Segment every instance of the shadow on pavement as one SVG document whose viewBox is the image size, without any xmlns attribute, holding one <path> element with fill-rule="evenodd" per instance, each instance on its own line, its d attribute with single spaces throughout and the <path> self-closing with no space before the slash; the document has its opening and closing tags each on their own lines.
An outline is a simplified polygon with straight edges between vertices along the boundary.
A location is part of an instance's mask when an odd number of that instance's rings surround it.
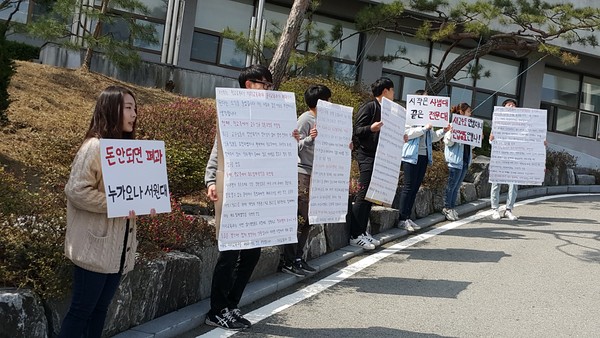
<svg viewBox="0 0 600 338">
<path fill-rule="evenodd" d="M 254 326 L 247 331 L 242 331 L 236 334 L 235 337 L 264 337 L 268 336 L 273 337 L 336 337 L 342 338 L 351 337 L 384 337 L 423 338 L 446 337 L 437 334 L 413 332 L 409 331 L 382 327 L 354 328 L 297 328 L 291 329 L 282 325 L 265 324 L 267 325 Z"/>
<path fill-rule="evenodd" d="M 370 293 L 396 295 L 425 297 L 442 298 L 450 298 L 454 299 L 472 283 L 472 282 L 444 280 L 429 280 L 409 278 L 383 277 L 377 278 L 354 278 L 345 280 L 338 285 L 332 287 L 332 289 L 339 288 L 347 289 L 348 288 L 354 288 L 357 293 Z"/>
</svg>

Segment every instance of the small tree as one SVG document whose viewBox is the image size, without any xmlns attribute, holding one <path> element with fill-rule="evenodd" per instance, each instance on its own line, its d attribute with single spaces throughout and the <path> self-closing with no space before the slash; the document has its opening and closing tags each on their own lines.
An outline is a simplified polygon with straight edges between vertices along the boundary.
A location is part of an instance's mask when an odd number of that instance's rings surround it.
<svg viewBox="0 0 600 338">
<path fill-rule="evenodd" d="M 439 64 L 433 64 L 426 60 L 412 60 L 402 56 L 402 49 L 395 55 L 374 56 L 383 62 L 401 58 L 412 64 L 428 68 L 427 83 L 427 91 L 433 94 L 437 93 L 468 64 L 475 59 L 495 51 L 511 51 L 521 58 L 534 51 L 557 57 L 565 64 L 573 64 L 579 61 L 576 56 L 550 43 L 561 39 L 569 44 L 576 44 L 595 47 L 599 44 L 593 33 L 600 25 L 600 9 L 592 7 L 575 7 L 571 2 L 551 3 L 539 0 L 494 0 L 460 1 L 451 6 L 446 0 L 411 0 L 371 6 L 360 12 L 357 18 L 357 27 L 362 32 L 377 32 L 381 31 L 411 34 L 420 39 L 438 42 L 447 42 L 448 46 Z M 447 56 L 456 47 L 463 46 L 468 42 L 474 43 L 477 47 L 465 49 L 454 61 L 446 62 Z M 466 69 L 468 73 L 476 75 L 482 69 Z M 417 22 L 417 25 L 407 26 L 408 21 Z"/>
<path fill-rule="evenodd" d="M 0 126 L 4 125 L 8 123 L 8 118 L 5 111 L 8 109 L 10 102 L 8 91 L 8 87 L 10 83 L 10 80 L 15 71 L 14 68 L 14 61 L 9 57 L 8 48 L 6 45 L 6 36 L 13 17 L 19 10 L 23 0 L 2 0 L 0 3 L 0 12 L 9 11 L 9 14 L 5 22 L 0 22 Z"/>
<path fill-rule="evenodd" d="M 58 42 L 66 48 L 77 50 L 86 47 L 86 53 L 81 67 L 85 70 L 89 70 L 94 51 L 103 52 L 117 67 L 125 68 L 137 65 L 141 58 L 133 46 L 134 41 L 152 44 L 158 42 L 154 35 L 155 31 L 151 25 L 137 22 L 132 13 L 148 14 L 148 10 L 141 0 L 102 0 L 99 5 L 94 5 L 78 0 L 56 0 L 49 13 L 33 23 L 29 25 L 29 33 L 37 37 L 50 41 Z M 118 39 L 106 28 L 116 24 L 124 24 L 126 29 L 127 37 L 123 39 Z M 119 12 L 114 11 L 116 8 Z"/>
</svg>

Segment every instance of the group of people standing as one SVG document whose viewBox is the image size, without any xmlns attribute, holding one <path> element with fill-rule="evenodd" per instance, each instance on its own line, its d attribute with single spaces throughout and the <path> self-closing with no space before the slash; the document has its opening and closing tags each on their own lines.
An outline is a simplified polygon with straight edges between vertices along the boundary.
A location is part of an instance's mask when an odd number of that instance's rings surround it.
<svg viewBox="0 0 600 338">
<path fill-rule="evenodd" d="M 85 138 L 73 162 L 70 176 L 65 188 L 67 199 L 67 231 L 65 243 L 65 254 L 75 265 L 72 302 L 61 328 L 59 337 L 101 337 L 108 308 L 123 275 L 133 269 L 137 244 L 135 214 L 132 210 L 126 218 L 108 218 L 106 198 L 100 161 L 99 140 L 103 138 L 122 139 L 133 139 L 135 135 L 137 111 L 135 96 L 130 90 L 119 86 L 110 86 L 100 94 Z M 472 158 L 471 147 L 450 141 L 451 126 L 436 130 L 428 125 L 406 128 L 402 153 L 402 165 L 404 172 L 404 185 L 398 192 L 393 205 L 400 213 L 398 226 L 412 232 L 417 226 L 410 218 L 415 199 L 428 165 L 432 164 L 432 144 L 444 138 L 446 160 L 450 169 L 443 212 L 448 220 L 458 220 L 455 209 L 456 197 Z M 385 127 L 381 119 L 381 101 L 383 97 L 394 100 L 394 85 L 390 79 L 383 77 L 373 83 L 371 87 L 374 99 L 360 106 L 354 126 L 355 149 L 360 172 L 358 180 L 359 188 L 346 216 L 350 227 L 350 244 L 370 250 L 381 243 L 367 232 L 367 227 L 372 203 L 365 198 L 371 179 L 380 130 Z M 309 110 L 298 117 L 297 128 L 289 132 L 298 142 L 298 216 L 297 243 L 284 245 L 282 249 L 281 271 L 299 276 L 317 271 L 304 260 L 304 249 L 311 228 L 308 219 L 309 194 L 314 153 L 314 143 L 318 135 L 316 121 L 318 100 L 330 101 L 332 93 L 325 85 L 311 85 L 303 95 Z M 261 248 L 220 251 L 213 273 L 210 302 L 211 308 L 205 319 L 206 324 L 236 330 L 250 327 L 252 323 L 242 315 L 239 305 L 243 292 L 260 258 Z M 254 65 L 241 70 L 238 79 L 241 88 L 268 90 L 273 88 L 271 72 L 264 66 Z M 219 200 L 216 183 L 218 160 L 216 139 L 206 168 L 205 179 L 208 197 L 213 201 Z M 511 220 L 516 218 L 512 213 L 518 187 L 511 185 L 505 216 Z M 496 211 L 492 218 L 499 219 L 502 215 L 497 211 L 499 186 L 495 183 L 492 187 L 492 206 Z M 470 116 L 471 109 L 467 103 L 452 108 L 452 113 Z M 426 95 L 424 91 L 416 93 Z"/>
</svg>

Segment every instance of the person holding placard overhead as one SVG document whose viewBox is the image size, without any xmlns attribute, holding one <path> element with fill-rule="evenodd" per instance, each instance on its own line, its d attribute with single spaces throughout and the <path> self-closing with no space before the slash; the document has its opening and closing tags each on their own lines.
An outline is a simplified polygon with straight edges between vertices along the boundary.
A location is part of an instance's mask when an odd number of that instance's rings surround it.
<svg viewBox="0 0 600 338">
<path fill-rule="evenodd" d="M 509 184 L 508 194 L 506 202 L 506 209 L 504 213 L 499 212 L 499 206 L 500 184 L 496 183 L 491 183 L 491 207 L 493 210 L 492 219 L 496 220 L 500 220 L 501 218 L 505 217 L 512 221 L 518 220 L 518 217 L 512 213 L 517 196 L 518 192 L 518 184 Z M 517 107 L 517 102 L 513 99 L 506 99 L 502 104 L 502 106 L 507 107 Z M 491 132 L 489 138 L 491 144 L 495 138 Z"/>
<path fill-rule="evenodd" d="M 359 108 L 357 117 L 353 129 L 354 137 L 357 141 L 355 147 L 360 174 L 358 181 L 359 189 L 355 196 L 350 219 L 350 245 L 360 247 L 370 251 L 380 244 L 380 241 L 373 238 L 367 231 L 367 227 L 372 203 L 365 199 L 366 195 L 371 179 L 379 137 L 379 132 L 383 125 L 381 118 L 381 101 L 383 97 L 393 100 L 394 96 L 394 84 L 388 77 L 383 77 L 372 83 L 371 88 L 374 99 L 365 103 Z"/>
<path fill-rule="evenodd" d="M 460 143 L 452 141 L 452 130 L 449 130 L 444 137 L 445 148 L 444 152 L 449 171 L 448 182 L 445 191 L 444 207 L 442 211 L 448 221 L 454 221 L 459 220 L 458 214 L 455 208 L 457 196 L 460 189 L 461 184 L 465 177 L 472 159 L 472 154 L 470 145 Z M 463 102 L 456 106 L 452 107 L 451 114 L 458 114 L 466 116 L 471 116 L 471 108 L 469 104 Z"/>
<path fill-rule="evenodd" d="M 309 197 L 311 176 L 314 158 L 314 142 L 318 134 L 316 126 L 317 104 L 319 99 L 327 102 L 331 97 L 331 92 L 329 88 L 323 85 L 312 85 L 304 92 L 304 98 L 309 110 L 305 112 L 298 117 L 297 126 L 300 137 L 298 144 L 298 223 L 297 243 L 284 245 L 283 250 L 283 261 L 281 264 L 282 271 L 286 273 L 301 277 L 306 275 L 306 273 L 313 273 L 317 271 L 303 259 L 304 247 L 308 239 L 310 230 L 311 229 L 308 216 L 309 206 Z"/>
<path fill-rule="evenodd" d="M 427 166 L 432 164 L 432 143 L 439 141 L 450 126 L 434 131 L 431 122 L 423 126 L 406 126 L 405 134 L 408 138 L 408 142 L 404 143 L 402 151 L 402 165 L 404 172 L 404 184 L 399 196 L 399 209 L 400 213 L 398 227 L 413 232 L 418 225 L 411 220 L 410 218 L 415 199 L 426 172 Z M 417 95 L 427 95 L 427 91 L 420 90 L 415 93 Z"/>
<path fill-rule="evenodd" d="M 108 308 L 120 282 L 121 277 L 133 269 L 137 245 L 136 234 L 136 213 L 131 209 L 128 217 L 109 218 L 101 164 L 100 139 L 134 139 L 137 119 L 137 110 L 135 96 L 131 90 L 119 86 L 110 86 L 103 91 L 98 98 L 85 138 L 72 163 L 70 176 L 65 188 L 67 200 L 67 226 L 65 240 L 65 255 L 75 264 L 74 273 L 72 302 L 61 327 L 59 337 L 101 337 Z M 155 215 L 153 208 L 150 213 Z"/>
<path fill-rule="evenodd" d="M 213 273 L 210 301 L 211 307 L 204 322 L 208 325 L 221 327 L 227 329 L 238 330 L 250 327 L 252 323 L 241 315 L 238 305 L 244 290 L 260 257 L 261 247 L 251 249 L 220 251 Z M 253 65 L 242 69 L 237 80 L 241 88 L 261 90 L 269 90 L 273 88 L 271 72 L 264 65 Z M 216 202 L 219 198 L 217 191 L 218 149 L 217 140 L 215 140 L 205 172 L 205 182 L 207 186 L 207 195 L 209 199 Z M 299 140 L 299 132 L 294 129 L 292 136 Z"/>
</svg>

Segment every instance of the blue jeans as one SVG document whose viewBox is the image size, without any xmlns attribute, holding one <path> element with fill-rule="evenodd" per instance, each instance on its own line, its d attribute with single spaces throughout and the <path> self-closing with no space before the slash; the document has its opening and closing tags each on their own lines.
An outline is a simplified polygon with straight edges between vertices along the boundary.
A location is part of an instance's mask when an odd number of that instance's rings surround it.
<svg viewBox="0 0 600 338">
<path fill-rule="evenodd" d="M 75 266 L 74 272 L 73 291 L 72 301 L 68 312 L 62 324 L 59 338 L 65 338 L 69 337 L 78 338 L 84 337 L 95 338 L 101 337 L 108 308 L 120 282 L 121 274 L 117 273 L 113 274 L 106 274 L 94 272 Z"/>
<path fill-rule="evenodd" d="M 447 186 L 445 190 L 445 202 L 444 207 L 450 209 L 454 209 L 456 205 L 457 196 L 461 185 L 468 171 L 468 166 L 464 164 L 462 169 L 454 168 L 449 168 L 449 173 Z"/>
<path fill-rule="evenodd" d="M 518 185 L 514 184 L 509 184 L 509 189 L 507 198 L 506 203 L 506 210 L 512 210 L 514 206 L 517 197 L 518 189 Z M 497 209 L 499 206 L 500 184 L 496 183 L 492 183 L 491 188 L 491 205 L 492 209 Z"/>
</svg>

